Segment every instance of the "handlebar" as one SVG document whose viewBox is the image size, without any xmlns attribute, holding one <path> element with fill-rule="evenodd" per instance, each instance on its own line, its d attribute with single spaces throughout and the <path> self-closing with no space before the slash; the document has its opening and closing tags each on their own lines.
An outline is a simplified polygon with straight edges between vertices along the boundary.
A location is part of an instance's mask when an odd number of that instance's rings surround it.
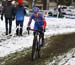
<svg viewBox="0 0 75 65">
<path fill-rule="evenodd" d="M 30 32 L 29 30 L 36 32 L 42 32 L 39 30 L 30 29 L 28 30 L 28 34 L 29 36 Z"/>
</svg>

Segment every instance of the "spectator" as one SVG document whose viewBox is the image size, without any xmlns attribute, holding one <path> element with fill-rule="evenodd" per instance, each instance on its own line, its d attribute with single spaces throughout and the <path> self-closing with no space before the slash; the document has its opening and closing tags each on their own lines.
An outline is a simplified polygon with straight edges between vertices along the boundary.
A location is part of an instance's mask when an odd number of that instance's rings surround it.
<svg viewBox="0 0 75 65">
<path fill-rule="evenodd" d="M 3 20 L 3 14 L 5 18 L 5 22 L 6 34 L 5 32 L 6 35 L 11 34 L 12 24 L 12 18 L 14 18 L 14 12 L 13 8 L 11 4 L 11 0 L 8 0 L 6 4 L 7 5 L 3 5 L 3 8 L 1 16 L 1 20 Z M 9 25 L 9 30 L 8 27 L 8 23 Z"/>
<path fill-rule="evenodd" d="M 24 10 L 23 1 L 20 0 L 18 1 L 18 5 L 16 6 L 16 8 L 15 7 L 16 27 L 17 29 L 16 29 L 16 35 L 19 35 L 22 36 L 22 32 L 23 32 L 23 22 L 24 22 L 24 17 L 26 13 L 25 9 Z M 21 26 L 19 27 L 19 26 Z M 20 29 L 19 29 L 20 28 Z"/>
</svg>

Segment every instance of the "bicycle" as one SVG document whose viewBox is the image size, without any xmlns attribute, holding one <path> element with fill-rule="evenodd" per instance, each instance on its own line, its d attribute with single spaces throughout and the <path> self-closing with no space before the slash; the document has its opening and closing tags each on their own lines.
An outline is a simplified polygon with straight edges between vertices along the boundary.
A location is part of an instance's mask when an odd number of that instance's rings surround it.
<svg viewBox="0 0 75 65">
<path fill-rule="evenodd" d="M 40 33 L 40 30 L 29 29 L 28 32 L 29 35 L 29 30 L 36 32 L 35 33 L 34 39 L 33 39 L 32 52 L 32 60 L 35 60 L 36 58 L 40 58 L 40 53 L 42 41 L 42 37 Z"/>
</svg>

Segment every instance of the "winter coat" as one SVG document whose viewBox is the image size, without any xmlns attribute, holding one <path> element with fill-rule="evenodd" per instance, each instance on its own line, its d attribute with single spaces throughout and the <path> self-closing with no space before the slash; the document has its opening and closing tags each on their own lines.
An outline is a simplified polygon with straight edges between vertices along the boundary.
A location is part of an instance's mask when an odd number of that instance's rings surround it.
<svg viewBox="0 0 75 65">
<path fill-rule="evenodd" d="M 15 13 L 16 21 L 23 21 L 24 19 L 24 15 L 25 17 L 26 12 L 23 6 L 22 5 L 18 5 L 15 9 Z"/>
<path fill-rule="evenodd" d="M 7 18 L 12 18 L 14 14 L 14 7 L 11 5 L 5 5 L 7 6 L 3 6 L 2 15 L 6 16 L 4 17 Z"/>
</svg>

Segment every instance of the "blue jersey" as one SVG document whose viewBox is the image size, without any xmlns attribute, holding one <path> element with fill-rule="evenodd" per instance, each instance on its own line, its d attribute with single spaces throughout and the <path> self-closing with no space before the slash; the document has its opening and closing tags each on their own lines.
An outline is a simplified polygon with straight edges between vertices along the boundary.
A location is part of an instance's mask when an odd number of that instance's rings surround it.
<svg viewBox="0 0 75 65">
<path fill-rule="evenodd" d="M 34 27 L 34 29 L 38 30 L 38 27 L 40 27 L 44 25 L 44 21 L 43 23 L 44 19 L 43 15 L 39 13 L 37 18 L 36 16 L 35 18 L 34 14 L 32 14 L 29 21 L 28 25 L 29 27 L 32 21 L 32 18 L 35 22 Z"/>
</svg>

